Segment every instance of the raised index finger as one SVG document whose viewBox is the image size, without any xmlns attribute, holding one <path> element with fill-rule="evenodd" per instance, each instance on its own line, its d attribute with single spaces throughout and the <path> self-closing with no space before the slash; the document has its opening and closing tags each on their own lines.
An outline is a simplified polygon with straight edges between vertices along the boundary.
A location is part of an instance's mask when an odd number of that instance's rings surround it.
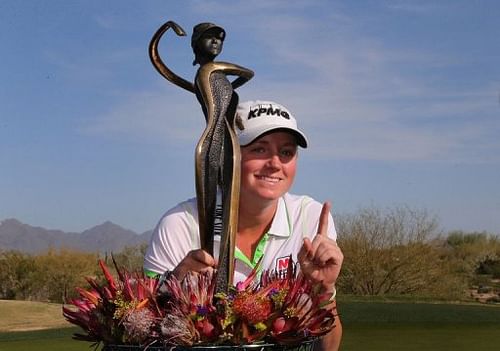
<svg viewBox="0 0 500 351">
<path fill-rule="evenodd" d="M 328 224 L 328 220 L 331 206 L 331 202 L 325 202 L 322 207 L 322 209 L 320 215 L 318 227 L 318 232 L 317 234 L 326 236 L 327 234 Z"/>
</svg>

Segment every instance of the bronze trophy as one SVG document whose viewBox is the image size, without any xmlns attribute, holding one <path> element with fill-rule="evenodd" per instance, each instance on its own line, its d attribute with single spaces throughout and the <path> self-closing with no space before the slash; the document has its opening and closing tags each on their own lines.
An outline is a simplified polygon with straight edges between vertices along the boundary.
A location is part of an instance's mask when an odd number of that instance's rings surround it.
<svg viewBox="0 0 500 351">
<path fill-rule="evenodd" d="M 252 78 L 254 74 L 251 70 L 232 63 L 213 61 L 221 53 L 226 33 L 223 28 L 211 23 L 200 23 L 194 27 L 191 44 L 195 57 L 193 65 L 199 64 L 194 84 L 178 76 L 167 67 L 160 57 L 158 50 L 158 44 L 163 34 L 171 27 L 178 36 L 186 36 L 185 31 L 173 21 L 168 21 L 154 34 L 149 47 L 149 52 L 152 63 L 161 75 L 174 84 L 195 94 L 202 108 L 206 122 L 206 127 L 196 147 L 195 160 L 196 190 L 201 248 L 214 256 L 213 242 L 214 236 L 220 234 L 221 238 L 216 288 L 216 292 L 226 292 L 233 282 L 235 237 L 237 229 L 239 197 L 240 169 L 240 159 L 239 144 L 234 131 L 234 117 L 239 98 L 234 90 Z M 238 76 L 232 83 L 227 79 L 228 75 Z M 220 193 L 220 207 L 216 202 Z"/>
</svg>

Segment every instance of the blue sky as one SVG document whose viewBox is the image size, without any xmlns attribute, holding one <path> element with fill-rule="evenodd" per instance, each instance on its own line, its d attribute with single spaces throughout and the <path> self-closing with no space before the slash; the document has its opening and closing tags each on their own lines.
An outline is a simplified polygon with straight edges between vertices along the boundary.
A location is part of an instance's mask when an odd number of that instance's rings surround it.
<svg viewBox="0 0 500 351">
<path fill-rule="evenodd" d="M 436 215 L 443 230 L 487 231 L 500 234 L 500 5 L 499 1 L 292 1 L 288 0 L 218 1 L 66 1 L 28 1 L 0 0 L 0 220 L 13 217 L 32 225 L 77 232 L 109 220 L 140 233 L 153 227 L 165 210 L 194 194 L 194 147 L 204 127 L 204 118 L 194 96 L 162 79 L 149 62 L 147 47 L 153 33 L 164 21 L 175 20 L 191 35 L 193 25 L 210 20 L 226 28 L 227 36 L 221 59 L 253 69 L 256 77 L 238 90 L 241 100 L 264 99 L 279 101 L 291 109 L 310 140 L 310 148 L 300 153 L 297 179 L 293 191 L 333 202 L 333 214 L 352 213 L 368 205 L 382 208 L 406 205 Z M 191 81 L 195 72 L 189 38 L 179 38 L 169 31 L 160 44 L 161 55 L 174 72 Z"/>
</svg>

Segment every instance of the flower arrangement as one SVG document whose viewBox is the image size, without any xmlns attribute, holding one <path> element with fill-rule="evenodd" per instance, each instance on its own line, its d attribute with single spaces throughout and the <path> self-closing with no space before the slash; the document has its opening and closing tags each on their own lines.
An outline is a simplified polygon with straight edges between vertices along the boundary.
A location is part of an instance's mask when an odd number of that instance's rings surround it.
<svg viewBox="0 0 500 351">
<path fill-rule="evenodd" d="M 256 270 L 244 281 L 231 288 L 227 293 L 215 293 L 216 273 L 188 273 L 181 282 L 172 274 L 164 274 L 161 279 L 150 278 L 141 273 L 131 273 L 119 268 L 114 261 L 117 276 L 116 280 L 103 261 L 98 261 L 106 279 L 101 283 L 94 278 L 87 278 L 90 289 L 77 288 L 80 297 L 71 300 L 63 308 L 63 315 L 70 322 L 81 327 L 86 334 L 75 334 L 73 338 L 97 343 L 127 345 L 169 345 L 186 347 L 204 345 L 238 345 L 261 342 L 267 342 L 285 345 L 293 345 L 326 334 L 334 327 L 335 305 L 330 300 L 332 294 L 321 293 L 319 286 L 314 286 L 298 272 L 291 259 L 286 274 L 264 271 L 258 280 Z"/>
</svg>

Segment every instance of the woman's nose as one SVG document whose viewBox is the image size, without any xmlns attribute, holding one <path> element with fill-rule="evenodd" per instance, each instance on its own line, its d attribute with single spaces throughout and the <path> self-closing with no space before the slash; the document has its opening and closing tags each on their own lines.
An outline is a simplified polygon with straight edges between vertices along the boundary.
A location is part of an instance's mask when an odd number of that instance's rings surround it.
<svg viewBox="0 0 500 351">
<path fill-rule="evenodd" d="M 276 168 L 280 168 L 281 165 L 281 161 L 279 155 L 275 154 L 273 156 L 272 154 L 268 161 L 268 165 L 271 167 Z"/>
</svg>

